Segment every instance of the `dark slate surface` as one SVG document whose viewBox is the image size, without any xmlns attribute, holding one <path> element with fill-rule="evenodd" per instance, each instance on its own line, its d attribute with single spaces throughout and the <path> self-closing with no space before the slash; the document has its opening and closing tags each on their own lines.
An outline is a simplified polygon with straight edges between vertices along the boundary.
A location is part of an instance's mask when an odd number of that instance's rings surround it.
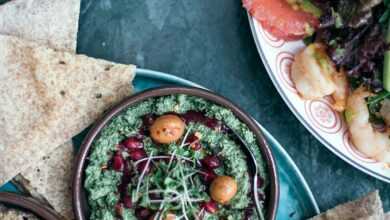
<svg viewBox="0 0 390 220">
<path fill-rule="evenodd" d="M 302 172 L 313 192 L 322 210 L 353 199 L 378 188 L 384 201 L 385 210 L 390 210 L 390 185 L 375 179 L 355 169 L 335 156 L 317 141 L 296 119 L 284 103 L 272 84 L 257 53 L 245 12 L 242 8 L 239 0 L 82 0 L 78 52 L 91 56 L 124 63 L 133 63 L 140 67 L 167 72 L 188 79 L 205 86 L 229 98 L 251 114 L 275 136 L 290 154 Z"/>
</svg>

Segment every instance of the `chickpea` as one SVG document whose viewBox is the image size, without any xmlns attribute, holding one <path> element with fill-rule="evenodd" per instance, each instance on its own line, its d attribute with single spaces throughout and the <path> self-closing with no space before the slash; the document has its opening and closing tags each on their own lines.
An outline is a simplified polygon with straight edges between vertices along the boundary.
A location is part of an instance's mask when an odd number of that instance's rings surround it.
<svg viewBox="0 0 390 220">
<path fill-rule="evenodd" d="M 237 191 L 237 184 L 235 180 L 232 177 L 228 176 L 217 176 L 219 177 L 215 178 L 211 184 L 210 189 L 210 194 L 212 199 L 217 202 L 221 204 L 226 204 L 236 195 Z"/>
<path fill-rule="evenodd" d="M 167 144 L 172 143 L 178 140 L 182 137 L 185 128 L 185 124 L 182 119 L 178 116 L 170 114 L 166 115 L 164 115 L 157 118 L 151 126 L 150 128 L 151 138 L 155 141 L 162 144 Z"/>
</svg>

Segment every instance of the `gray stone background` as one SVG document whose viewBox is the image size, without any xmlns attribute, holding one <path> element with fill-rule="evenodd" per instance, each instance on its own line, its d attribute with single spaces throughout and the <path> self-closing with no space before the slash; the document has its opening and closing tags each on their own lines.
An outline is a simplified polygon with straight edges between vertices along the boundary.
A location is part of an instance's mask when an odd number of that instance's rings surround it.
<svg viewBox="0 0 390 220">
<path fill-rule="evenodd" d="M 379 189 L 386 210 L 390 210 L 390 185 L 375 179 L 357 170 L 334 155 L 318 142 L 297 120 L 284 103 L 272 84 L 258 55 L 250 30 L 246 14 L 239 0 L 82 0 L 78 46 L 78 52 L 118 62 L 135 64 L 139 67 L 166 72 L 194 81 L 227 97 L 247 111 L 272 133 L 277 140 L 284 146 L 302 172 L 312 190 L 322 211 L 341 203 L 354 199 L 372 190 Z"/>
</svg>

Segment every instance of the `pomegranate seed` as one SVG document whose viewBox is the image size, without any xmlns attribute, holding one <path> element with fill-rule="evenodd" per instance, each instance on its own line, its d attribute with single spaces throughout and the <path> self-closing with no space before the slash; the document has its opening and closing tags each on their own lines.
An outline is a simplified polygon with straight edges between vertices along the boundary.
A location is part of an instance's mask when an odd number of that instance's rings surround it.
<svg viewBox="0 0 390 220">
<path fill-rule="evenodd" d="M 196 151 L 201 149 L 201 146 L 199 138 L 194 134 L 192 134 L 187 138 L 186 143 L 189 144 L 190 144 L 191 149 L 192 149 Z"/>
<path fill-rule="evenodd" d="M 143 148 L 143 143 L 141 139 L 136 137 L 131 137 L 127 138 L 127 139 L 123 141 L 123 145 L 128 149 L 130 150 L 139 149 Z"/>
<path fill-rule="evenodd" d="M 205 121 L 205 125 L 210 128 L 215 129 L 220 128 L 220 125 L 218 120 L 211 118 L 207 118 Z"/>
<path fill-rule="evenodd" d="M 122 171 L 124 166 L 124 160 L 121 156 L 117 154 L 117 156 L 116 154 L 113 158 L 113 169 L 116 171 Z"/>
<path fill-rule="evenodd" d="M 151 216 L 152 213 L 149 209 L 145 208 L 137 208 L 135 211 L 135 213 L 138 219 L 142 220 L 147 219 Z"/>
<path fill-rule="evenodd" d="M 144 169 L 146 168 L 145 172 L 146 174 L 150 172 L 151 168 L 151 167 L 150 163 L 149 166 L 146 167 L 147 163 L 147 161 L 143 161 L 141 162 L 137 165 L 137 169 L 140 173 L 143 172 Z"/>
<path fill-rule="evenodd" d="M 123 211 L 123 204 L 121 203 L 117 203 L 115 206 L 115 212 L 118 216 L 122 217 Z"/>
<path fill-rule="evenodd" d="M 221 163 L 218 157 L 214 155 L 210 155 L 212 156 L 207 156 L 201 160 L 202 165 L 210 169 L 214 169 L 219 167 L 221 164 Z"/>
<path fill-rule="evenodd" d="M 145 158 L 147 156 L 146 152 L 142 149 L 136 149 L 130 152 L 130 158 L 135 161 Z"/>
<path fill-rule="evenodd" d="M 201 172 L 201 176 L 204 182 L 209 183 L 213 181 L 217 176 L 213 170 L 204 170 Z"/>
<path fill-rule="evenodd" d="M 215 202 L 211 200 L 208 202 L 206 202 L 201 205 L 202 208 L 204 208 L 204 210 L 210 213 L 214 213 L 216 212 L 218 208 L 216 202 Z"/>
<path fill-rule="evenodd" d="M 190 134 L 186 140 L 187 145 L 189 142 L 189 144 L 192 143 L 200 141 L 199 140 L 199 139 L 195 134 L 191 134 L 191 136 Z"/>
<path fill-rule="evenodd" d="M 125 208 L 132 208 L 132 201 L 130 197 L 131 196 L 127 196 L 127 195 L 123 197 L 123 204 Z"/>
<path fill-rule="evenodd" d="M 202 113 L 194 111 L 189 111 L 182 115 L 182 116 L 184 119 L 186 123 L 193 122 L 203 122 L 205 117 L 204 116 Z"/>
</svg>

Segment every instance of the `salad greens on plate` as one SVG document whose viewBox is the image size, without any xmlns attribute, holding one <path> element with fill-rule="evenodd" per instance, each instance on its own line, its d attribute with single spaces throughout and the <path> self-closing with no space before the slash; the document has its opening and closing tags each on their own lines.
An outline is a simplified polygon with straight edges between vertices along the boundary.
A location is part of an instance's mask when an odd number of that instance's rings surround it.
<svg viewBox="0 0 390 220">
<path fill-rule="evenodd" d="M 277 38 L 286 41 L 304 40 L 306 46 L 296 53 L 291 67 L 290 76 L 296 90 L 303 100 L 325 99 L 335 111 L 344 115 L 348 128 L 350 138 L 355 148 L 368 158 L 380 162 L 390 164 L 390 49 L 390 0 L 384 0 L 292 0 L 243 0 L 244 6 L 255 19 L 259 21 L 263 28 Z"/>
</svg>

